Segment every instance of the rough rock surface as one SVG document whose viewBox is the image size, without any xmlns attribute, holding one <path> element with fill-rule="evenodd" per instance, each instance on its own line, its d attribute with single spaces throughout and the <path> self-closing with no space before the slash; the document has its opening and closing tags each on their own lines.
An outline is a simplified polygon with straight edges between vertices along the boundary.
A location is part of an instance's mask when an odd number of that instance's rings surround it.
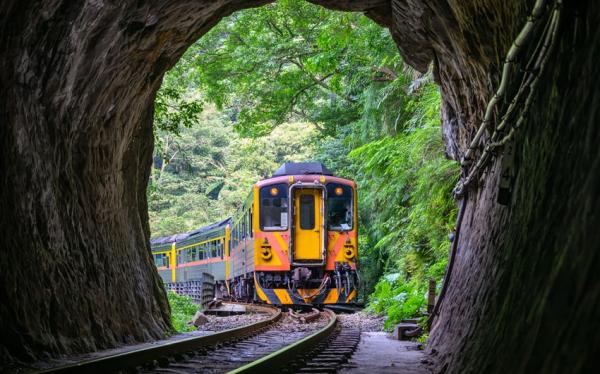
<svg viewBox="0 0 600 374">
<path fill-rule="evenodd" d="M 191 321 L 189 323 L 194 326 L 198 327 L 207 323 L 209 320 L 202 312 L 198 311 L 193 317 Z"/>
<path fill-rule="evenodd" d="M 54 0 L 49 2 L 6 0 L 0 6 L 0 212 L 0 299 L 0 355 L 2 362 L 38 358 L 44 355 L 86 351 L 160 337 L 168 327 L 168 304 L 149 254 L 145 189 L 152 160 L 152 103 L 164 72 L 176 62 L 186 48 L 223 17 L 237 9 L 263 4 L 268 1 L 217 0 L 81 1 Z M 589 368 L 593 347 L 600 346 L 597 314 L 600 291 L 595 273 L 599 266 L 599 150 L 599 14 L 600 6 L 592 1 L 564 0 L 564 15 L 557 46 L 526 121 L 516 140 L 516 175 L 511 203 L 505 207 L 495 203 L 499 166 L 497 161 L 489 168 L 484 182 L 470 193 L 449 291 L 431 335 L 431 350 L 439 368 L 452 372 L 571 372 Z M 404 59 L 422 72 L 433 62 L 435 78 L 442 88 L 442 126 L 449 156 L 458 160 L 476 130 L 487 101 L 498 84 L 503 58 L 534 3 L 530 0 L 396 0 L 314 1 L 333 8 L 365 12 L 379 23 L 389 27 Z"/>
</svg>

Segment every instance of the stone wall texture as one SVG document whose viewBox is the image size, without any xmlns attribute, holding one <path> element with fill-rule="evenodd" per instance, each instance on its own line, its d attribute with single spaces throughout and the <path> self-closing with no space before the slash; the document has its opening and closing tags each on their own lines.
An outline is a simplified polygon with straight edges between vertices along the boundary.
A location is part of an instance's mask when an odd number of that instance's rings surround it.
<svg viewBox="0 0 600 374">
<path fill-rule="evenodd" d="M 38 359 L 50 355 L 87 351 L 161 337 L 170 329 L 166 297 L 150 256 L 145 190 L 151 166 L 153 100 L 164 73 L 174 65 L 185 49 L 222 18 L 238 9 L 262 5 L 269 1 L 216 0 L 78 1 L 4 0 L 0 6 L 0 232 L 0 355 L 3 363 Z M 431 334 L 430 353 L 438 372 L 576 372 L 591 368 L 591 356 L 598 345 L 599 261 L 600 156 L 599 97 L 600 6 L 592 1 L 564 0 L 558 40 L 526 121 L 516 137 L 515 178 L 511 200 L 507 207 L 496 203 L 500 161 L 494 161 L 468 198 L 457 254 L 447 294 Z M 504 57 L 534 4 L 532 0 L 370 0 L 313 2 L 337 10 L 361 11 L 390 30 L 405 61 L 422 72 L 431 66 L 442 91 L 442 129 L 449 157 L 459 160 L 479 125 L 487 102 L 498 85 Z"/>
</svg>

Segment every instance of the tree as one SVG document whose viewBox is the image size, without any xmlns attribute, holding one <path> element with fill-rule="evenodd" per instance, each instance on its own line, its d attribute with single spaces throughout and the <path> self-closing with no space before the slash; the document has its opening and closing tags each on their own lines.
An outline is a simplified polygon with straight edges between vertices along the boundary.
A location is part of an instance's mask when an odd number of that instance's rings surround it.
<svg viewBox="0 0 600 374">
<path fill-rule="evenodd" d="M 360 116 L 361 107 L 359 101 L 363 91 L 373 80 L 393 80 L 401 64 L 395 47 L 388 32 L 361 14 L 335 12 L 298 0 L 284 0 L 261 8 L 237 13 L 221 22 L 186 52 L 182 64 L 175 73 L 179 79 L 185 77 L 202 90 L 204 99 L 230 114 L 237 130 L 243 135 L 259 136 L 267 133 L 279 124 L 292 120 L 311 121 L 323 135 L 333 135 L 340 125 L 354 121 Z"/>
</svg>

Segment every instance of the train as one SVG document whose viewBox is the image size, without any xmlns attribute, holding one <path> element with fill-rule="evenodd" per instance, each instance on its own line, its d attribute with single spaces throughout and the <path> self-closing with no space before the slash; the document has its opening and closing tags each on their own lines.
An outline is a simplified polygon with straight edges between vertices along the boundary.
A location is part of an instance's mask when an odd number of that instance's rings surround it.
<svg viewBox="0 0 600 374">
<path fill-rule="evenodd" d="M 215 293 L 220 298 L 258 302 L 276 305 L 310 304 L 316 306 L 330 304 L 349 304 L 356 300 L 359 285 L 358 264 L 358 249 L 357 187 L 354 181 L 336 176 L 318 161 L 297 163 L 284 163 L 271 176 L 254 184 L 243 205 L 234 216 L 189 232 L 150 239 L 152 254 L 159 273 L 165 283 L 173 284 L 200 279 L 204 273 L 214 277 Z"/>
</svg>

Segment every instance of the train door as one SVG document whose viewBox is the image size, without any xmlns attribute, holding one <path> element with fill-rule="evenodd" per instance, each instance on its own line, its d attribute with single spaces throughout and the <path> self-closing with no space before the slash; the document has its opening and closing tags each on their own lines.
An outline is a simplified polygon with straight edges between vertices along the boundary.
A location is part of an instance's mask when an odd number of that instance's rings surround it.
<svg viewBox="0 0 600 374">
<path fill-rule="evenodd" d="M 323 236 L 323 190 L 319 188 L 299 188 L 294 190 L 294 205 L 295 203 L 293 258 L 294 262 L 300 262 L 317 263 L 323 261 L 323 245 L 324 241 Z"/>
</svg>

